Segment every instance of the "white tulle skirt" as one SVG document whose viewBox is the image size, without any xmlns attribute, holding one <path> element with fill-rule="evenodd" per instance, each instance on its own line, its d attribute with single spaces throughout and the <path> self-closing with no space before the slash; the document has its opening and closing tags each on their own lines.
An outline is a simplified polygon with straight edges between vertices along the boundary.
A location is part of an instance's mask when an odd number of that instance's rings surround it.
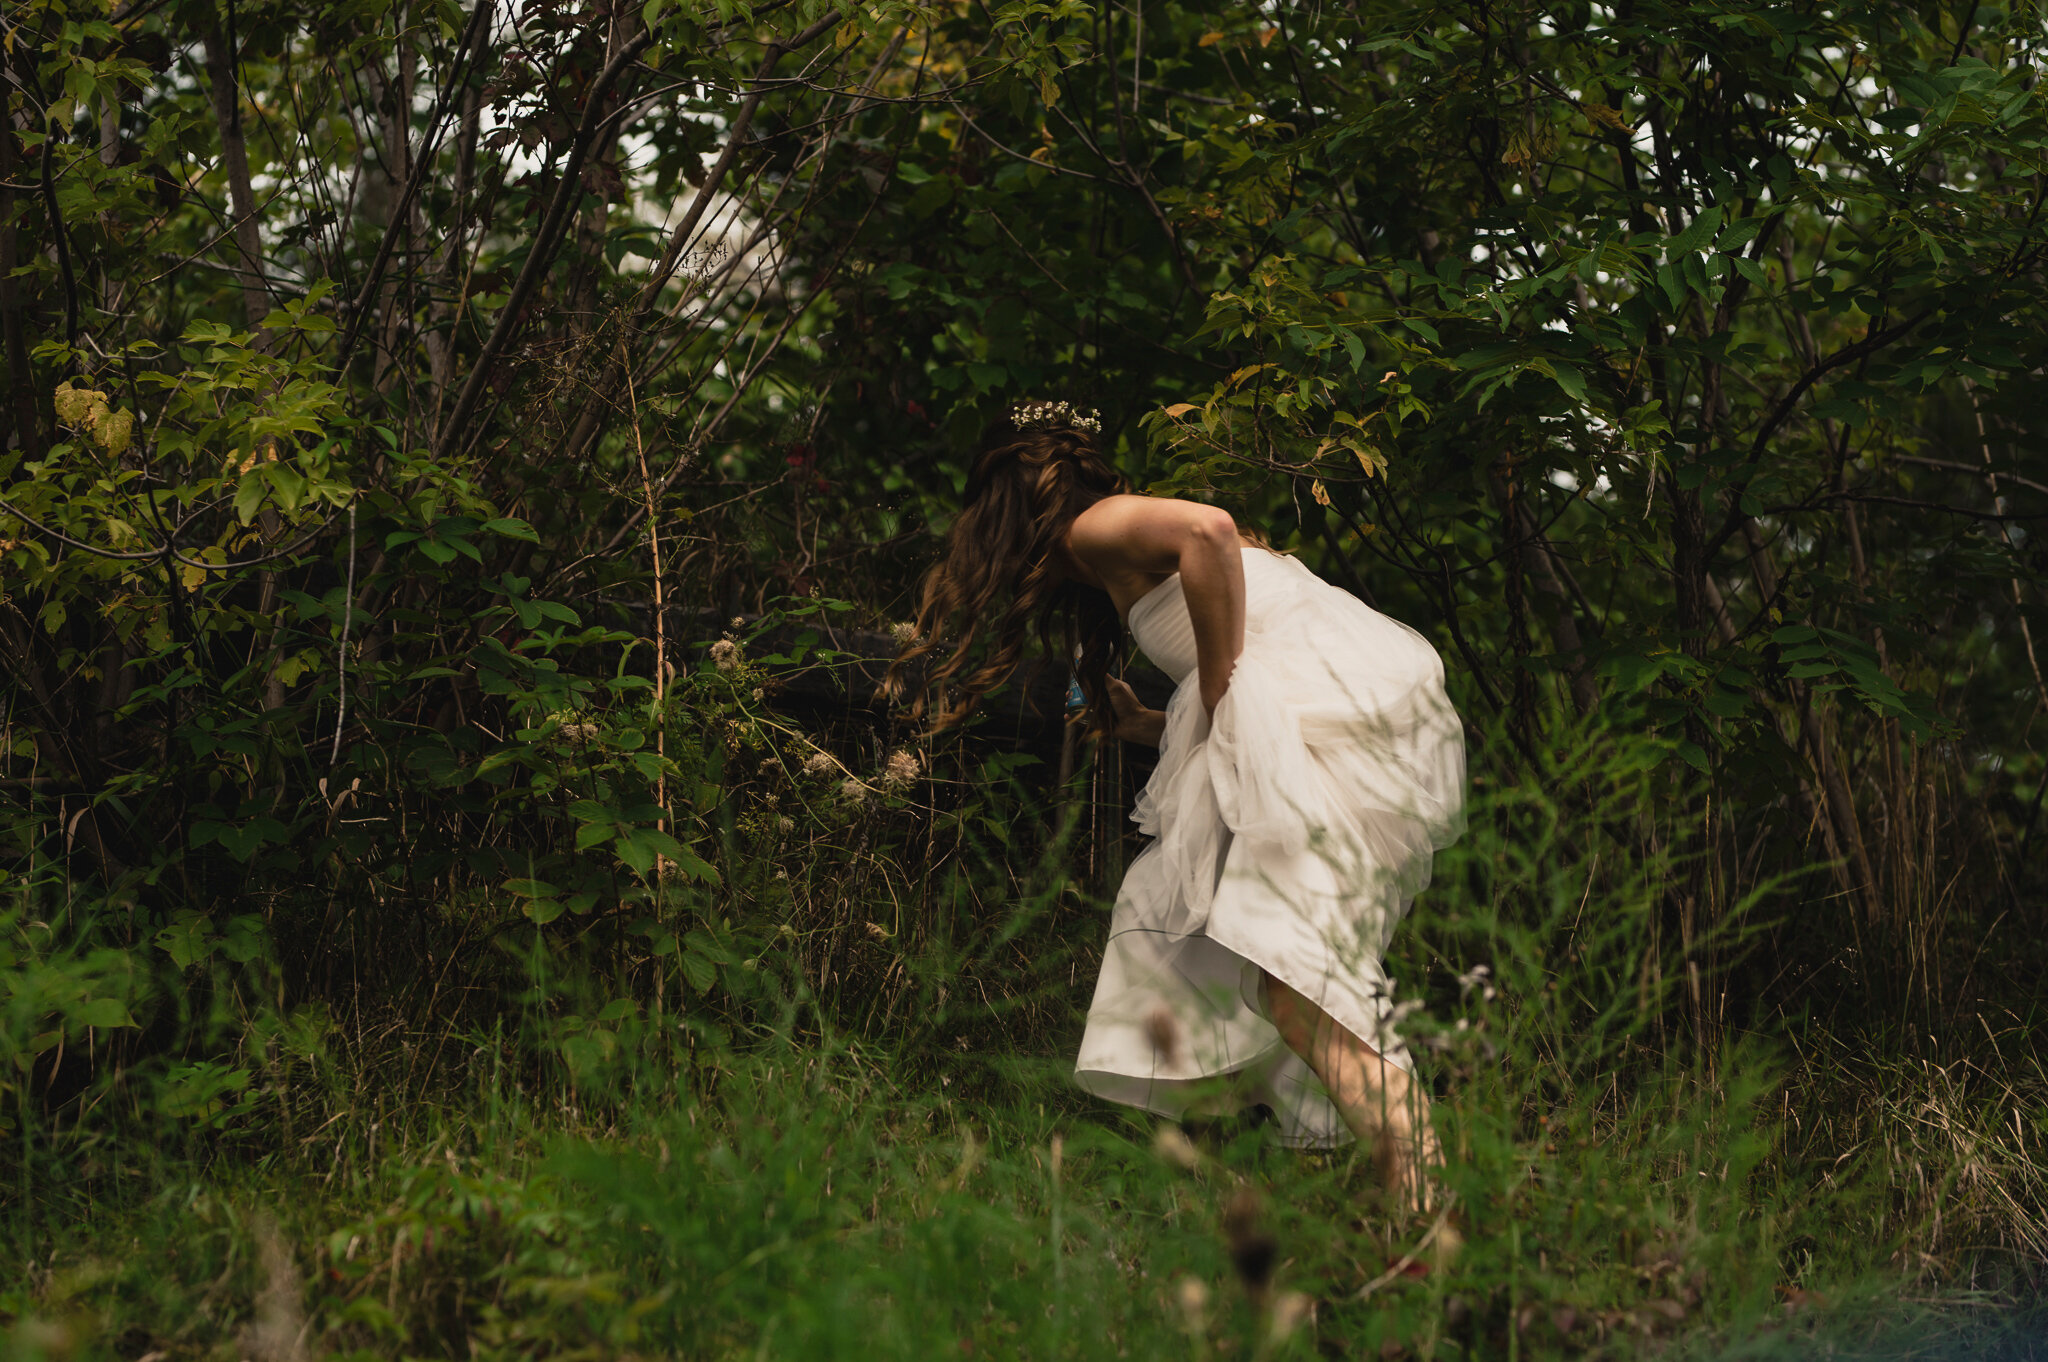
<svg viewBox="0 0 2048 1362">
<path fill-rule="evenodd" d="M 1312 1073 L 1282 1042 L 1261 1004 L 1261 971 L 1285 982 L 1395 1064 L 1409 1067 L 1384 956 L 1396 926 L 1431 875 L 1433 855 L 1461 830 L 1464 778 L 1463 730 L 1445 695 L 1441 660 L 1420 634 L 1321 581 L 1292 559 L 1248 547 L 1246 642 L 1212 723 L 1200 701 L 1191 623 L 1175 577 L 1137 603 L 1129 623 L 1140 648 L 1179 682 L 1168 708 L 1160 761 L 1133 814 L 1152 842 L 1132 864 L 1121 887 L 1077 1065 L 1078 1083 L 1100 1096 L 1171 1116 L 1263 1104 L 1275 1112 L 1282 1140 L 1299 1146 L 1334 1146 L 1352 1138 Z"/>
</svg>

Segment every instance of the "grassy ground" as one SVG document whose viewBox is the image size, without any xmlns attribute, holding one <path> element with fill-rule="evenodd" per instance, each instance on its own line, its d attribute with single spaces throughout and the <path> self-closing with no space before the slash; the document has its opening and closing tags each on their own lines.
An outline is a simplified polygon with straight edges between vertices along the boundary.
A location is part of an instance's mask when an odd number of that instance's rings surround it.
<svg viewBox="0 0 2048 1362">
<path fill-rule="evenodd" d="M 1049 1068 L 965 1057 L 912 1083 L 888 1057 L 847 1047 L 764 1044 L 749 1058 L 661 1055 L 651 1027 L 629 1037 L 649 1062 L 624 1064 L 601 1092 L 511 1082 L 502 1055 L 478 1046 L 461 1102 L 369 1118 L 348 1104 L 321 1127 L 268 1148 L 196 1134 L 94 1150 L 93 1193 L 43 1197 L 40 1226 L 17 1218 L 10 1285 L 0 1291 L 11 1356 L 52 1358 L 403 1356 L 780 1358 L 1443 1357 L 2034 1357 L 2018 1257 L 1976 1255 L 1977 1285 L 1914 1256 L 1929 1227 L 1901 1214 L 1890 1164 L 1820 1182 L 1805 1179 L 1763 1099 L 1784 1096 L 1758 1055 L 1728 1057 L 1768 1080 L 1730 1091 L 1668 1073 L 1627 1099 L 1555 1105 L 1532 1122 L 1497 1105 L 1516 1085 L 1480 1083 L 1441 1111 L 1454 1153 L 1445 1176 L 1467 1244 L 1451 1263 L 1421 1274 L 1401 1266 L 1433 1220 L 1392 1214 L 1359 1158 L 1282 1150 L 1253 1125 L 1183 1129 L 1082 1103 Z"/>
<path fill-rule="evenodd" d="M 399 990 L 339 1022 L 317 1000 L 280 1004 L 280 973 L 254 936 L 159 938 L 161 984 L 134 987 L 131 1049 L 96 1051 L 142 955 L 63 943 L 55 914 L 0 921 L 0 1126 L 12 1163 L 0 1188 L 0 1348 L 33 1359 L 591 1358 L 1633 1358 L 2047 1358 L 2038 1289 L 2048 1272 L 2048 1087 L 2031 1018 L 1988 1011 L 1912 1034 L 1783 1016 L 1689 1040 L 1684 971 L 1657 940 L 1677 868 L 1624 843 L 1640 792 L 1604 766 L 1567 775 L 1611 800 L 1571 823 L 1541 785 L 1490 791 L 1396 943 L 1410 1040 L 1438 1094 L 1446 1220 L 1465 1242 L 1452 1260 L 1415 1271 L 1435 1220 L 1384 1206 L 1360 1157 L 1288 1152 L 1242 1121 L 1185 1129 L 1082 1097 L 1067 1072 L 1104 906 L 1021 879 L 934 889 L 919 944 L 817 849 L 761 852 L 754 899 L 732 872 L 725 908 L 660 903 L 628 930 L 546 931 L 482 900 L 446 912 L 497 943 L 459 1005 L 401 1007 Z M 1793 892 L 1766 885 L 1720 928 L 1730 970 L 1766 918 L 1814 912 Z"/>
</svg>

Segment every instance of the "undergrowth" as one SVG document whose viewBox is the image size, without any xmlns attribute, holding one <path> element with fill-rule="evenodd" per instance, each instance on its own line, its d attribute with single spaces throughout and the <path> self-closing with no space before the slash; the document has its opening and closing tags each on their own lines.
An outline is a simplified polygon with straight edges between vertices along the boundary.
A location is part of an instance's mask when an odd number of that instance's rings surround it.
<svg viewBox="0 0 2048 1362">
<path fill-rule="evenodd" d="M 1484 1091 L 1444 1104 L 1454 1154 L 1447 1176 L 1467 1244 L 1452 1262 L 1419 1276 L 1402 1267 L 1425 1227 L 1380 1206 L 1362 1159 L 1282 1150 L 1255 1124 L 1181 1130 L 1080 1103 L 1049 1065 L 963 1062 L 931 1084 L 906 1081 L 892 1055 L 865 1047 L 767 1044 L 745 1059 L 645 1050 L 644 1078 L 598 1098 L 561 1086 L 523 1089 L 483 1050 L 464 1102 L 369 1122 L 343 1113 L 333 1127 L 243 1161 L 125 1143 L 74 1221 L 17 1259 L 4 1302 L 14 1357 L 672 1356 L 698 1358 L 1639 1356 L 1920 1356 L 1937 1339 L 1955 1356 L 2026 1355 L 2022 1323 L 1983 1309 L 1993 1293 L 1901 1289 L 1883 1176 L 1856 1174 L 1817 1190 L 1791 1161 L 1766 1108 L 1780 1074 L 1753 1052 L 1725 1056 L 1754 1077 L 1716 1096 L 1687 1074 L 1667 1072 L 1621 1102 L 1566 1104 L 1527 1124 Z"/>
<path fill-rule="evenodd" d="M 1595 734 L 1560 742 L 1546 778 L 1490 782 L 1399 936 L 1391 965 L 1447 1150 L 1438 1211 L 1418 1216 L 1384 1205 L 1356 1151 L 1289 1152 L 1252 1116 L 1181 1127 L 1083 1098 L 1066 1072 L 1106 907 L 1059 872 L 1074 822 L 1050 813 L 1034 866 L 961 853 L 914 923 L 850 892 L 831 862 L 778 863 L 773 840 L 751 844 L 760 900 L 680 898 L 629 923 L 601 918 L 574 932 L 507 914 L 480 966 L 372 1008 L 292 995 L 261 926 L 164 936 L 149 957 L 96 943 L 112 913 L 24 888 L 5 920 L 6 1135 L 16 1163 L 0 1205 L 0 1319 L 11 1356 L 54 1359 L 395 1357 L 1076 1358 L 2031 1357 L 2040 1324 L 2048 1086 L 2024 1015 L 1985 1016 L 1943 1038 L 1953 1054 L 1877 1046 L 1826 1012 L 1733 1019 L 1705 1037 L 1686 1030 L 1687 1010 L 1788 914 L 1811 910 L 1801 883 L 1762 882 L 1680 955 L 1670 931 L 1670 891 L 1690 866 L 1636 838 L 1634 817 L 1659 755 Z M 871 921 L 861 988 L 820 938 Z M 130 1037 L 119 1064 L 80 1065 L 112 1028 Z M 840 826 L 872 852 L 857 809 Z"/>
</svg>

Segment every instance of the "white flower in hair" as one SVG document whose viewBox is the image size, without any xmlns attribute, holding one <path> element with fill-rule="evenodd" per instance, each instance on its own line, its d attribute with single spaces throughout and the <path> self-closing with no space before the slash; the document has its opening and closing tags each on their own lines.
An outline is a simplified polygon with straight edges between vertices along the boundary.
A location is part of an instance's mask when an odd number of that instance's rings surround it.
<svg viewBox="0 0 2048 1362">
<path fill-rule="evenodd" d="M 1099 433 L 1101 425 L 1098 411 L 1092 409 L 1080 409 L 1063 400 L 1019 403 L 1010 410 L 1010 421 L 1018 430 L 1070 428 L 1091 434 Z"/>
</svg>

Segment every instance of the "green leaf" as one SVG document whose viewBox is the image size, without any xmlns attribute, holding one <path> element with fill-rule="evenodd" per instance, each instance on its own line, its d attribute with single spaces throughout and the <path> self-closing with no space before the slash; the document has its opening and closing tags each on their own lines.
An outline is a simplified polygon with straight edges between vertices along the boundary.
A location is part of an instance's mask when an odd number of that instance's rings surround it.
<svg viewBox="0 0 2048 1362">
<path fill-rule="evenodd" d="M 1748 709 L 1748 697 L 1741 692 L 1717 689 L 1708 694 L 1704 702 L 1705 707 L 1710 713 L 1725 719 L 1736 719 L 1742 717 Z"/>
<path fill-rule="evenodd" d="M 267 490 L 266 482 L 259 472 L 253 471 L 242 476 L 238 481 L 233 506 L 234 514 L 243 525 L 249 525 L 254 519 Z"/>
<path fill-rule="evenodd" d="M 137 1026 L 125 1002 L 111 997 L 86 1001 L 71 1008 L 67 1011 L 67 1019 L 71 1024 L 82 1027 L 113 1028 Z"/>
<path fill-rule="evenodd" d="M 179 914 L 174 922 L 158 931 L 153 943 L 168 954 L 180 969 L 186 969 L 210 956 L 217 943 L 206 920 L 199 914 L 187 911 Z"/>
<path fill-rule="evenodd" d="M 1768 218 L 1761 215 L 1736 220 L 1728 224 L 1715 244 L 1717 250 L 1736 256 L 1760 233 Z"/>
<path fill-rule="evenodd" d="M 287 829 L 278 820 L 266 816 L 256 818 L 239 827 L 229 827 L 220 833 L 218 841 L 236 860 L 246 863 L 265 845 L 284 843 L 287 837 Z"/>
<path fill-rule="evenodd" d="M 267 928 L 262 918 L 251 914 L 242 914 L 229 918 L 221 943 L 222 952 L 232 961 L 239 964 L 246 964 L 264 954 L 268 944 Z"/>
<path fill-rule="evenodd" d="M 505 537 L 538 544 L 541 540 L 533 527 L 523 520 L 515 518 L 499 518 L 484 522 L 480 528 Z"/>
<path fill-rule="evenodd" d="M 1656 281 L 1669 303 L 1671 310 L 1675 312 L 1682 307 L 1686 294 L 1686 288 L 1680 271 L 1671 264 L 1667 263 L 1658 267 L 1655 275 Z"/>
<path fill-rule="evenodd" d="M 718 964 L 727 965 L 735 963 L 737 957 L 723 944 L 702 928 L 692 928 L 685 935 L 683 943 L 688 949 Z"/>
<path fill-rule="evenodd" d="M 1669 241 L 1666 247 L 1668 255 L 1672 257 L 1695 254 L 1705 249 L 1719 230 L 1723 213 L 1719 206 L 1711 206 L 1701 213 L 1680 233 Z"/>
</svg>

